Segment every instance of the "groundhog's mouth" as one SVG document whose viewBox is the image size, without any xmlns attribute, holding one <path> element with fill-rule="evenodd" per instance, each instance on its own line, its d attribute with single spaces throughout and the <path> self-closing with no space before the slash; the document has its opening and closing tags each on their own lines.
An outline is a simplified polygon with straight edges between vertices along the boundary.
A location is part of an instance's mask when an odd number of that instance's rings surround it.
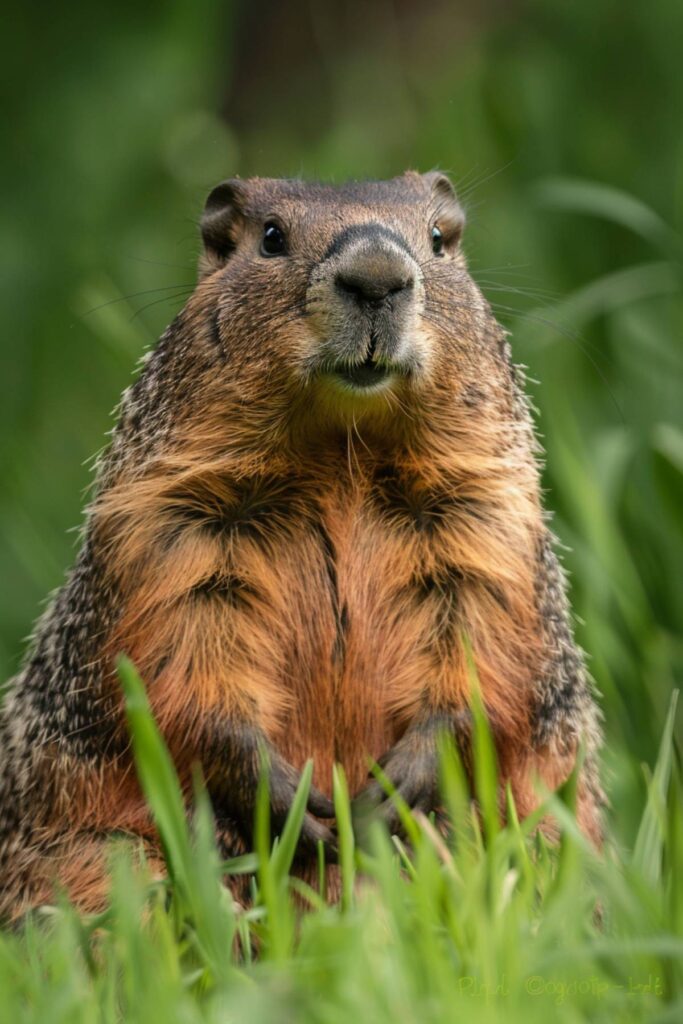
<svg viewBox="0 0 683 1024">
<path fill-rule="evenodd" d="M 393 371 L 385 365 L 379 364 L 368 358 L 364 363 L 352 366 L 344 365 L 334 366 L 332 373 L 346 384 L 358 389 L 367 389 L 384 382 Z"/>
</svg>

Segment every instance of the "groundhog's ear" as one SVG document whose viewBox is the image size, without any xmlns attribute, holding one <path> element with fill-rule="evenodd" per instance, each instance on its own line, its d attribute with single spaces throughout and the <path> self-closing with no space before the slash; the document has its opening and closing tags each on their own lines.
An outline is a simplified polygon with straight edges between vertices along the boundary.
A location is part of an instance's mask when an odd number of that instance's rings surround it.
<svg viewBox="0 0 683 1024">
<path fill-rule="evenodd" d="M 457 245 L 462 235 L 466 221 L 465 213 L 457 199 L 454 188 L 449 178 L 441 172 L 433 171 L 422 176 L 430 188 L 435 217 L 442 232 L 446 245 L 452 247 Z"/>
<path fill-rule="evenodd" d="M 200 277 L 206 275 L 224 264 L 234 250 L 236 245 L 238 224 L 240 217 L 244 195 L 244 184 L 236 179 L 223 181 L 212 190 L 207 199 L 200 224 L 204 250 L 199 262 Z"/>
</svg>

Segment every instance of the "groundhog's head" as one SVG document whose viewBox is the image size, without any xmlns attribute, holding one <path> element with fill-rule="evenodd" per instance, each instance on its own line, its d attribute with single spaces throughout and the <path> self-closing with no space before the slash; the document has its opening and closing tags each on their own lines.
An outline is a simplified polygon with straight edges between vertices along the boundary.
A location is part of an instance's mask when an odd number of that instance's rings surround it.
<svg viewBox="0 0 683 1024">
<path fill-rule="evenodd" d="M 488 319 L 487 306 L 467 273 L 460 245 L 465 217 L 448 179 L 440 173 L 419 174 L 410 172 L 394 180 L 346 184 L 338 187 L 291 180 L 239 179 L 223 182 L 210 193 L 201 225 L 204 248 L 199 270 L 218 305 L 214 331 L 227 359 L 250 389 L 260 380 L 292 407 L 324 408 L 359 422 L 378 410 L 385 417 L 443 379 L 454 380 L 453 363 L 471 363 L 473 337 Z M 468 374 L 456 375 L 464 385 Z"/>
</svg>

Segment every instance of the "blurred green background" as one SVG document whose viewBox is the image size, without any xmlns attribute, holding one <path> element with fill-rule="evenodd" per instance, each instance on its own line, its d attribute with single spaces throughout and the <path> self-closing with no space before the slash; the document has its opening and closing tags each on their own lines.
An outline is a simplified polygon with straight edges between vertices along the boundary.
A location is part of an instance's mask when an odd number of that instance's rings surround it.
<svg viewBox="0 0 683 1024">
<path fill-rule="evenodd" d="M 652 762 L 671 689 L 683 674 L 683 433 L 681 421 L 683 157 L 683 6 L 679 1 L 565 3 L 529 0 L 349 2 L 123 2 L 100 9 L 78 0 L 59 10 L 27 5 L 14 11 L 2 68 L 12 87 L 2 179 L 5 212 L 0 235 L 3 297 L 0 506 L 0 666 L 3 680 L 17 669 L 34 617 L 73 559 L 91 460 L 112 424 L 111 411 L 145 347 L 153 343 L 192 287 L 198 248 L 196 225 L 206 193 L 219 179 L 236 173 L 326 178 L 392 176 L 409 167 L 446 169 L 460 186 L 470 216 L 466 247 L 473 273 L 512 335 L 517 360 L 527 365 L 548 457 L 547 501 L 564 544 L 579 632 L 603 698 L 608 742 L 607 767 L 617 835 L 627 835 L 644 790 L 641 761 Z"/>
</svg>

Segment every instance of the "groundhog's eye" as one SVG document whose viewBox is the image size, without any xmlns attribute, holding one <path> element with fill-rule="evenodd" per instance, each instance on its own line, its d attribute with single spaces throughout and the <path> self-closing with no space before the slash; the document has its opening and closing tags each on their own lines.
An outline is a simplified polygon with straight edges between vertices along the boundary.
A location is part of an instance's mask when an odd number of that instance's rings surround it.
<svg viewBox="0 0 683 1024">
<path fill-rule="evenodd" d="M 438 255 L 442 253 L 444 248 L 444 240 L 443 235 L 438 226 L 434 225 L 431 230 L 431 235 L 432 249 L 434 254 Z"/>
<path fill-rule="evenodd" d="M 265 223 L 263 236 L 261 244 L 261 251 L 263 256 L 276 256 L 286 253 L 286 242 L 284 233 L 278 225 L 272 222 Z"/>
</svg>

